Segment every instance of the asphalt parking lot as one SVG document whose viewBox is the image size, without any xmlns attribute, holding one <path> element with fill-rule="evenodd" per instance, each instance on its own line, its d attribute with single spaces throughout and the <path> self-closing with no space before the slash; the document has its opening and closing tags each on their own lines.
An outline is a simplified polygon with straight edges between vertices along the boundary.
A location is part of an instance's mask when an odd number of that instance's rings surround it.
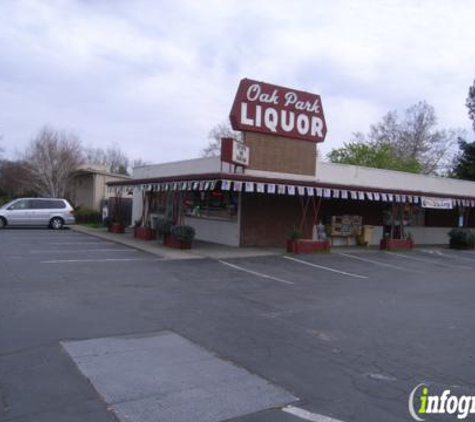
<svg viewBox="0 0 475 422">
<path fill-rule="evenodd" d="M 208 259 L 168 260 L 113 243 L 68 230 L 58 231 L 5 229 L 0 232 L 0 421 L 117 421 L 106 395 L 97 391 L 64 348 L 64 342 L 120 336 L 149 336 L 153 333 L 173 333 L 186 340 L 188 349 L 202 348 L 214 356 L 266 381 L 296 398 L 284 412 L 280 407 L 246 412 L 246 406 L 233 421 L 293 421 L 310 420 L 331 422 L 320 414 L 341 421 L 394 421 L 411 420 L 407 407 L 409 393 L 419 383 L 424 382 L 462 394 L 475 395 L 474 277 L 475 255 L 474 251 L 455 251 L 438 248 L 420 248 L 412 252 L 390 253 L 375 251 L 334 250 L 331 254 L 280 256 L 216 260 Z"/>
</svg>

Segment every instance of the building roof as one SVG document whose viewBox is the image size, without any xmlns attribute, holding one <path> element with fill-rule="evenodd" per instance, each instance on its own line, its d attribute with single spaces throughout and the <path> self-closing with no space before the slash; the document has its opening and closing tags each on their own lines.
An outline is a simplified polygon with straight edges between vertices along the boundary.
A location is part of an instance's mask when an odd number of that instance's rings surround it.
<svg viewBox="0 0 475 422">
<path fill-rule="evenodd" d="M 115 173 L 112 173 L 107 170 L 107 166 L 92 164 L 85 164 L 79 166 L 74 172 L 74 174 L 98 174 L 111 177 L 118 179 L 130 180 L 132 178 L 128 175 L 119 174 Z"/>
<path fill-rule="evenodd" d="M 235 181 L 294 186 L 300 186 L 326 189 L 371 192 L 420 196 L 445 197 L 475 200 L 475 182 L 441 177 L 370 168 L 359 166 L 319 162 L 315 176 L 308 176 L 285 173 L 279 173 L 247 169 L 244 173 L 232 173 L 228 165 L 220 162 L 220 157 L 210 157 L 141 167 L 134 170 L 134 176 L 131 180 L 116 182 L 109 182 L 108 186 L 123 186 L 132 187 L 184 182 L 219 181 Z"/>
</svg>

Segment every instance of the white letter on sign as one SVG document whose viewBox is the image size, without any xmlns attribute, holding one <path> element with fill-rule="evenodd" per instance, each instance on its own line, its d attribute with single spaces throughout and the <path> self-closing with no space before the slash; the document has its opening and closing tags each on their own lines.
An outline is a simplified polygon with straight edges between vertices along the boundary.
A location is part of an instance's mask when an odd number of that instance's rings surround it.
<svg viewBox="0 0 475 422">
<path fill-rule="evenodd" d="M 307 134 L 309 130 L 310 124 L 308 116 L 304 114 L 300 114 L 297 118 L 297 128 L 298 132 L 302 135 L 306 135 Z"/>
<path fill-rule="evenodd" d="M 297 95 L 293 92 L 287 92 L 285 95 L 285 105 L 283 106 L 287 107 L 292 104 L 294 104 L 297 100 Z"/>
<path fill-rule="evenodd" d="M 289 132 L 293 130 L 295 123 L 295 116 L 293 112 L 289 111 L 282 110 L 281 113 L 281 124 L 282 128 L 285 132 Z M 288 122 L 287 120 L 288 117 Z"/>
<path fill-rule="evenodd" d="M 323 126 L 323 122 L 321 118 L 313 116 L 311 122 L 311 135 L 314 136 L 317 134 L 319 137 L 323 138 L 323 132 L 322 134 Z"/>
<path fill-rule="evenodd" d="M 247 91 L 247 99 L 250 101 L 255 101 L 259 98 L 261 91 L 260 85 L 258 84 L 254 84 L 250 86 Z"/>
<path fill-rule="evenodd" d="M 271 108 L 267 108 L 265 111 L 264 118 L 265 126 L 270 130 L 273 132 L 277 131 L 276 127 L 277 125 L 278 115 L 276 110 Z"/>
<path fill-rule="evenodd" d="M 242 104 L 241 102 L 241 124 L 246 125 L 252 126 L 254 125 L 254 121 L 250 118 L 247 115 L 248 108 L 247 107 L 247 103 L 243 102 Z"/>
</svg>

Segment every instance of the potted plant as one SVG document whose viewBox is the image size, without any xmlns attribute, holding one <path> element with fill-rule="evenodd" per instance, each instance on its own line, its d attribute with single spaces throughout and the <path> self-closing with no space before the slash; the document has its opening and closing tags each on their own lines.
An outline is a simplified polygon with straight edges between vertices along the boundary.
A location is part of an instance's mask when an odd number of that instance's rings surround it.
<svg viewBox="0 0 475 422">
<path fill-rule="evenodd" d="M 380 250 L 384 250 L 403 249 L 410 250 L 414 247 L 414 244 L 411 233 L 404 239 L 394 239 L 390 238 L 389 234 L 386 234 L 384 238 L 380 242 Z"/>
<path fill-rule="evenodd" d="M 173 227 L 173 221 L 170 219 L 165 217 L 161 217 L 156 220 L 155 226 L 155 230 L 158 235 L 163 239 L 163 244 L 166 245 L 170 236 L 172 227 Z"/>
<path fill-rule="evenodd" d="M 468 229 L 457 228 L 449 231 L 448 235 L 450 239 L 449 243 L 449 247 L 453 249 L 473 249 L 475 246 L 475 236 L 474 232 Z"/>
<path fill-rule="evenodd" d="M 287 252 L 292 253 L 305 253 L 324 252 L 328 252 L 330 249 L 330 241 L 326 239 L 313 240 L 313 239 L 301 239 L 302 233 L 298 227 L 294 226 L 290 233 L 290 238 L 287 242 Z"/>
<path fill-rule="evenodd" d="M 287 240 L 287 252 L 292 253 L 298 253 L 298 246 L 297 241 L 301 238 L 302 234 L 301 229 L 294 225 L 290 232 L 290 239 Z"/>
<path fill-rule="evenodd" d="M 172 227 L 170 231 L 170 235 L 167 241 L 167 246 L 168 246 L 180 249 L 190 249 L 193 240 L 195 235 L 195 230 L 193 227 L 186 225 L 177 225 Z"/>
<path fill-rule="evenodd" d="M 146 240 L 152 240 L 156 239 L 156 234 L 157 236 L 156 230 L 150 227 L 149 224 L 143 224 L 143 219 L 140 219 L 135 221 L 134 228 L 134 237 L 139 239 Z"/>
<path fill-rule="evenodd" d="M 120 222 L 114 221 L 113 221 L 109 227 L 108 229 L 110 231 L 108 232 L 121 234 L 125 233 L 125 225 Z"/>
</svg>

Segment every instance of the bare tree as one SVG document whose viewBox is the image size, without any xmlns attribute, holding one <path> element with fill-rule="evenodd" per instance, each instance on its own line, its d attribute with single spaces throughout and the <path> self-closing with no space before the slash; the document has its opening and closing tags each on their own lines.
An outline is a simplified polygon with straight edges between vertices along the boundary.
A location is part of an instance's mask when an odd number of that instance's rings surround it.
<svg viewBox="0 0 475 422">
<path fill-rule="evenodd" d="M 405 112 L 401 119 L 396 111 L 392 111 L 383 116 L 381 121 L 371 126 L 367 136 L 361 133 L 354 134 L 356 143 L 367 143 L 377 147 L 388 145 L 401 160 L 405 162 L 415 161 L 419 164 L 420 172 L 425 174 L 444 173 L 450 168 L 456 150 L 457 140 L 461 133 L 460 129 L 437 129 L 437 119 L 434 108 L 425 101 L 421 101 L 411 106 Z"/>
<path fill-rule="evenodd" d="M 472 126 L 475 131 L 475 81 L 474 79 L 473 85 L 469 87 L 468 98 L 467 96 L 466 102 L 466 106 L 468 109 L 469 118 L 472 120 Z"/>
<path fill-rule="evenodd" d="M 75 135 L 59 131 L 47 127 L 42 129 L 34 139 L 30 143 L 26 150 L 25 157 L 26 167 L 30 173 L 32 186 L 35 191 L 42 196 L 51 197 L 64 197 L 71 181 L 72 175 L 79 165 L 83 163 L 83 154 L 80 141 Z"/>
<path fill-rule="evenodd" d="M 221 138 L 232 138 L 241 141 L 241 133 L 235 131 L 231 128 L 229 124 L 225 123 L 221 123 L 212 128 L 208 135 L 208 144 L 201 152 L 202 157 L 208 157 L 219 156 L 221 151 Z"/>
<path fill-rule="evenodd" d="M 89 147 L 84 150 L 85 162 L 89 164 L 97 164 L 105 166 L 111 173 L 122 174 L 128 174 L 128 169 L 130 161 L 126 154 L 123 152 L 117 144 L 114 144 L 106 149 Z"/>
<path fill-rule="evenodd" d="M 22 161 L 13 161 L 4 159 L 6 160 L 0 160 L 0 191 L 10 197 L 23 194 L 31 190 L 31 178 L 26 163 Z"/>
</svg>

